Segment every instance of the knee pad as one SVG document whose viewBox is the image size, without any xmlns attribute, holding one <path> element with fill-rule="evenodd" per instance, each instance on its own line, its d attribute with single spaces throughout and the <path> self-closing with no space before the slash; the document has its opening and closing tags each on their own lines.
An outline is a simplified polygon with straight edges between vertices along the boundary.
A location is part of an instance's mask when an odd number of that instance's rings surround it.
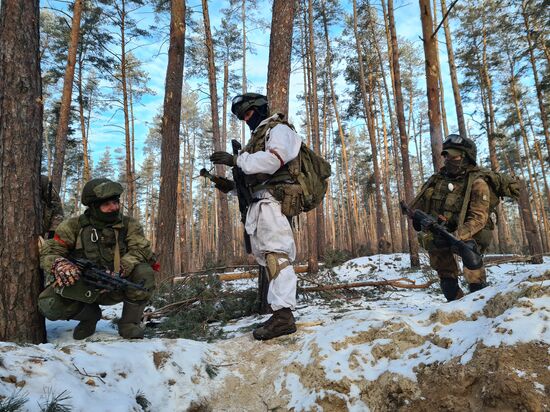
<svg viewBox="0 0 550 412">
<path fill-rule="evenodd" d="M 284 253 L 277 253 L 273 252 L 271 253 L 267 253 L 265 257 L 267 273 L 270 281 L 276 279 L 281 271 L 285 268 L 290 265 L 290 261 L 288 255 Z M 279 260 L 284 258 L 284 261 L 280 263 Z"/>
</svg>

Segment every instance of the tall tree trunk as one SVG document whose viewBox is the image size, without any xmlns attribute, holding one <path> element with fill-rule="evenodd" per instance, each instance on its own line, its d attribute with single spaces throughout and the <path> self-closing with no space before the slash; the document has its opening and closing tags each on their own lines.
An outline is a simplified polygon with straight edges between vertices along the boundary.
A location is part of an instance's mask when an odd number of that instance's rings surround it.
<svg viewBox="0 0 550 412">
<path fill-rule="evenodd" d="M 492 171 L 500 172 L 500 166 L 498 161 L 496 143 L 496 118 L 494 109 L 493 98 L 492 80 L 490 74 L 487 53 L 487 31 L 485 25 L 486 16 L 483 12 L 482 19 L 482 63 L 480 68 L 482 77 L 481 82 L 485 85 L 486 103 L 486 112 L 488 115 L 488 144 L 490 161 Z M 497 225 L 499 247 L 503 253 L 507 253 L 511 246 L 511 240 L 509 230 L 509 226 L 506 217 L 506 212 L 501 203 L 497 208 L 497 212 L 499 217 Z"/>
<path fill-rule="evenodd" d="M 468 136 L 465 124 L 463 109 L 458 80 L 451 34 L 449 23 L 449 16 L 444 21 L 443 25 L 445 34 L 446 43 L 448 58 L 449 68 L 454 99 L 458 126 L 460 135 L 465 137 Z M 445 0 L 441 0 L 441 12 L 444 17 L 447 13 L 446 3 Z"/>
<path fill-rule="evenodd" d="M 331 102 L 332 102 L 334 114 L 337 124 L 338 133 L 342 148 L 342 163 L 346 180 L 347 188 L 351 187 L 351 182 L 349 170 L 346 141 L 346 137 L 344 133 L 340 116 L 334 88 L 334 81 L 332 71 L 332 55 L 325 9 L 323 6 L 322 10 L 325 40 L 327 49 L 327 57 L 326 68 L 328 73 L 327 76 L 327 80 L 330 86 Z M 340 206 L 345 207 L 348 223 L 346 226 L 350 233 L 349 237 L 351 242 L 351 249 L 353 254 L 357 252 L 356 237 L 352 234 L 356 233 L 357 222 L 355 220 L 351 210 L 352 208 L 351 204 L 353 199 L 348 195 L 347 207 L 342 204 Z"/>
<path fill-rule="evenodd" d="M 157 238 L 157 251 L 161 267 L 161 279 L 175 274 L 174 248 L 176 229 L 177 195 L 180 148 L 179 134 L 181 115 L 181 104 L 185 42 L 185 2 L 180 0 L 171 0 L 170 44 L 168 54 L 168 63 L 167 67 L 162 125 L 161 162 Z"/>
<path fill-rule="evenodd" d="M 433 0 L 433 27 L 436 52 L 435 54 L 436 56 L 439 89 L 440 91 L 441 113 L 442 121 L 444 136 L 449 135 L 449 130 L 447 122 L 447 118 L 444 93 L 444 88 L 441 70 L 441 66 L 439 56 L 439 44 L 438 35 L 436 31 L 438 26 L 437 17 L 437 0 Z"/>
<path fill-rule="evenodd" d="M 376 232 L 377 236 L 376 243 L 378 252 L 386 252 L 385 247 L 379 247 L 386 244 L 385 235 L 385 226 L 383 214 L 383 207 L 381 193 L 381 189 L 382 185 L 378 161 L 378 150 L 376 142 L 376 134 L 374 124 L 374 116 L 372 112 L 372 94 L 373 92 L 369 74 L 369 89 L 367 93 L 367 83 L 365 77 L 365 71 L 363 59 L 362 47 L 357 25 L 358 25 L 357 7 L 356 0 L 353 0 L 353 26 L 355 38 L 355 42 L 359 68 L 359 82 L 363 104 L 363 110 L 365 119 L 367 123 L 368 134 L 370 142 L 375 184 L 375 199 L 376 205 L 375 209 L 376 217 Z"/>
<path fill-rule="evenodd" d="M 247 83 L 246 64 L 247 42 L 246 17 L 246 0 L 242 0 L 241 8 L 242 30 L 242 41 L 243 39 L 242 48 L 243 55 L 242 68 L 242 94 L 245 94 L 247 91 Z M 244 147 L 246 137 L 246 127 L 245 122 L 242 122 L 241 129 L 241 142 Z"/>
<path fill-rule="evenodd" d="M 67 62 L 64 79 L 62 96 L 59 119 L 56 135 L 56 149 L 52 173 L 52 182 L 54 187 L 60 190 L 62 179 L 68 128 L 69 124 L 72 95 L 77 49 L 79 38 L 80 24 L 82 8 L 82 0 L 75 0 L 74 3 L 70 42 L 69 46 Z"/>
<path fill-rule="evenodd" d="M 38 295 L 42 287 L 39 266 L 38 237 L 42 230 L 42 206 L 40 198 L 40 163 L 42 144 L 42 117 L 43 113 L 39 53 L 39 0 L 21 0 L 17 2 L 3 1 L 0 6 L 0 234 L 2 241 L 0 252 L 0 341 L 27 342 L 38 344 L 45 341 L 46 335 L 44 320 L 37 308 Z"/>
<path fill-rule="evenodd" d="M 520 179 L 520 196 L 518 201 L 519 205 L 519 209 L 524 222 L 526 234 L 528 240 L 529 250 L 532 257 L 531 262 L 538 264 L 543 263 L 542 250 L 538 233 L 533 217 L 530 205 L 527 189 L 524 181 Z"/>
<path fill-rule="evenodd" d="M 279 112 L 288 116 L 289 86 L 291 63 L 292 38 L 295 7 L 295 1 L 281 0 L 273 0 L 269 55 L 267 87 L 267 97 L 272 113 Z"/>
<path fill-rule="evenodd" d="M 79 56 L 78 73 L 77 82 L 78 96 L 79 116 L 81 132 L 82 141 L 83 159 L 83 174 L 82 178 L 83 182 L 87 182 L 91 178 L 89 162 L 88 149 L 88 144 L 86 123 L 84 113 L 84 102 L 82 82 L 83 82 L 83 57 L 80 51 Z"/>
<path fill-rule="evenodd" d="M 203 15 L 205 34 L 205 41 L 207 52 L 209 85 L 212 123 L 213 145 L 215 151 L 226 151 L 225 136 L 221 136 L 220 132 L 217 91 L 214 48 L 212 39 L 210 21 L 207 0 L 202 0 Z M 217 242 L 217 254 L 218 258 L 221 262 L 225 263 L 227 259 L 227 251 L 226 246 L 230 244 L 230 237 L 228 207 L 227 195 L 216 189 L 216 196 L 218 203 L 218 216 L 219 228 Z M 216 175 L 225 177 L 225 167 L 222 165 L 216 165 Z"/>
<path fill-rule="evenodd" d="M 532 29 L 529 20 L 529 16 L 527 8 L 529 0 L 522 0 L 522 15 L 525 28 L 527 42 L 528 42 L 529 59 L 531 64 L 539 108 L 541 120 L 543 127 L 548 154 L 548 160 L 550 163 L 550 132 L 547 113 L 545 103 L 542 84 L 539 82 L 539 78 L 536 61 L 534 53 L 534 46 L 532 36 Z"/>
<path fill-rule="evenodd" d="M 388 0 L 388 17 L 391 40 L 393 60 L 395 103 L 399 129 L 400 133 L 400 146 L 402 158 L 402 165 L 404 181 L 405 197 L 405 201 L 409 204 L 413 201 L 414 195 L 412 176 L 409 160 L 409 142 L 406 130 L 401 83 L 398 45 L 394 19 L 394 15 L 393 0 Z M 419 251 L 419 247 L 416 235 L 410 222 L 407 222 L 409 246 L 411 265 L 412 268 L 420 267 Z M 428 27 L 432 27 L 430 22 Z M 429 1 L 428 3 L 428 12 L 429 10 Z"/>
<path fill-rule="evenodd" d="M 388 147 L 388 142 L 387 129 L 384 111 L 382 94 L 380 86 L 378 88 L 379 101 L 380 109 L 380 113 L 382 124 L 384 155 L 384 163 L 383 184 L 384 196 L 385 200 L 389 226 L 390 226 L 390 233 L 392 246 L 392 252 L 400 251 L 401 246 L 396 227 L 394 210 L 392 203 L 392 198 L 389 181 L 390 177 L 389 152 Z"/>
<path fill-rule="evenodd" d="M 126 56 L 126 0 L 121 0 L 120 5 L 116 3 L 116 8 L 120 18 L 121 46 L 121 54 L 120 79 L 123 97 L 124 128 L 125 134 L 125 163 L 126 185 L 127 212 L 129 216 L 134 216 L 134 178 L 132 172 L 133 169 L 132 164 L 131 139 L 130 132 L 130 122 L 127 73 L 128 68 Z"/>
<path fill-rule="evenodd" d="M 315 48 L 313 22 L 313 9 L 312 0 L 308 0 L 307 14 L 308 28 L 308 54 L 310 62 L 310 77 L 312 87 L 308 88 L 311 94 L 310 99 L 311 107 L 310 114 L 312 122 L 311 129 L 311 144 L 314 151 L 320 153 L 319 128 L 319 114 L 317 88 L 316 89 L 317 79 L 316 54 Z M 320 227 L 317 218 L 316 209 L 307 213 L 308 227 L 307 226 L 308 240 L 308 270 L 312 273 L 318 273 L 318 259 L 319 255 L 318 240 Z M 304 13 L 306 12 L 304 7 Z"/>
<path fill-rule="evenodd" d="M 432 159 L 435 173 L 443 166 L 441 154 L 442 148 L 441 113 L 440 108 L 439 69 L 437 61 L 437 53 L 436 40 L 433 34 L 433 22 L 431 10 L 430 0 L 419 0 L 420 10 L 420 15 L 422 24 L 423 40 L 425 59 L 426 83 L 428 106 L 428 111 L 432 152 Z"/>
</svg>

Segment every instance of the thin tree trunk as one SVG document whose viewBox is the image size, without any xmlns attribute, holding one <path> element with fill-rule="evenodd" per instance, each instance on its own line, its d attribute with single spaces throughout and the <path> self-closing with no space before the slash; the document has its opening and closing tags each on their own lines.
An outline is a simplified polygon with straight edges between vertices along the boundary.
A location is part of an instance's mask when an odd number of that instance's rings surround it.
<svg viewBox="0 0 550 412">
<path fill-rule="evenodd" d="M 176 274 L 174 254 L 174 249 L 176 230 L 177 196 L 180 149 L 179 135 L 181 116 L 181 104 L 185 43 L 185 2 L 178 0 L 171 0 L 170 44 L 168 54 L 168 64 L 167 68 L 164 104 L 164 113 L 162 121 L 161 167 L 158 220 L 157 237 L 158 247 L 157 251 L 161 267 L 161 279 L 171 276 Z"/>
<path fill-rule="evenodd" d="M 118 3 L 116 5 L 120 18 L 121 44 L 121 61 L 120 72 L 123 97 L 124 129 L 125 133 L 125 160 L 126 186 L 127 212 L 129 216 L 133 216 L 134 212 L 134 205 L 133 201 L 134 197 L 134 179 L 133 174 L 130 131 L 130 120 L 128 96 L 127 62 L 126 55 L 126 0 L 121 0 L 120 9 Z"/>
<path fill-rule="evenodd" d="M 468 136 L 465 124 L 463 109 L 458 80 L 453 48 L 450 28 L 449 25 L 449 15 L 445 20 L 443 24 L 445 35 L 451 81 L 453 92 L 458 126 L 460 135 L 465 137 Z M 441 0 L 441 12 L 444 17 L 447 13 L 446 3 L 445 0 Z"/>
<path fill-rule="evenodd" d="M 432 152 L 432 159 L 434 167 L 436 173 L 443 165 L 441 154 L 442 146 L 441 113 L 440 108 L 439 69 L 437 62 L 437 53 L 436 40 L 433 36 L 433 22 L 431 10 L 430 0 L 419 0 L 420 10 L 420 14 L 422 25 L 423 40 L 425 59 L 426 85 L 428 104 L 428 111 Z"/>
<path fill-rule="evenodd" d="M 433 0 L 433 23 L 434 39 L 434 43 L 436 50 L 435 57 L 436 55 L 436 60 L 438 77 L 438 81 L 440 93 L 441 114 L 444 136 L 449 136 L 449 130 L 447 122 L 446 106 L 445 105 L 444 89 L 439 56 L 439 44 L 438 35 L 436 31 L 438 25 L 437 18 L 437 0 Z"/>
<path fill-rule="evenodd" d="M 225 136 L 220 136 L 220 131 L 218 107 L 215 60 L 213 43 L 212 39 L 208 6 L 207 0 L 202 0 L 203 15 L 205 34 L 205 43 L 207 51 L 209 86 L 212 124 L 213 144 L 215 151 L 225 151 Z M 216 189 L 216 196 L 218 203 L 218 212 L 217 216 L 219 225 L 217 248 L 218 259 L 224 264 L 227 259 L 227 252 L 226 245 L 230 244 L 228 205 L 227 195 Z M 219 176 L 225 176 L 225 167 L 222 165 L 216 165 L 216 174 Z"/>
<path fill-rule="evenodd" d="M 319 153 L 320 149 L 319 134 L 319 121 L 317 88 L 315 86 L 317 83 L 316 58 L 313 25 L 313 11 L 312 0 L 308 0 L 308 6 L 307 10 L 308 18 L 308 43 L 309 41 L 308 53 L 310 61 L 310 75 L 312 88 L 310 86 L 311 100 L 311 109 L 310 113 L 312 121 L 311 132 L 312 147 L 315 152 Z M 308 233 L 308 266 L 311 273 L 318 273 L 318 231 L 317 212 L 314 210 L 307 213 L 308 225 L 307 229 Z"/>
<path fill-rule="evenodd" d="M 550 162 L 550 131 L 548 121 L 548 117 L 545 104 L 545 100 L 543 92 L 543 87 L 539 80 L 539 79 L 536 61 L 534 53 L 534 46 L 532 36 L 532 29 L 530 25 L 528 12 L 527 10 L 528 0 L 522 0 L 522 13 L 529 53 L 529 58 L 531 65 L 536 91 L 540 114 L 542 124 L 548 153 L 548 162 Z"/>
<path fill-rule="evenodd" d="M 409 204 L 413 201 L 414 195 L 412 176 L 409 160 L 408 139 L 406 132 L 401 83 L 399 57 L 397 38 L 395 27 L 394 17 L 393 0 L 388 0 L 388 17 L 391 40 L 393 59 L 395 102 L 399 130 L 400 134 L 403 175 L 404 179 L 405 201 Z M 410 222 L 407 222 L 409 246 L 411 267 L 415 268 L 420 266 L 419 251 L 419 247 L 416 235 Z M 429 1 L 428 3 L 428 11 L 429 9 Z"/>
<path fill-rule="evenodd" d="M 39 265 L 38 237 L 42 229 L 42 206 L 40 198 L 40 164 L 42 144 L 42 117 L 43 113 L 39 53 L 39 0 L 21 0 L 17 2 L 3 1 L 0 5 L 0 234 L 2 244 L 0 253 L 0 341 L 39 343 L 46 342 L 46 333 L 44 320 L 37 308 L 38 295 L 42 287 Z"/>
<path fill-rule="evenodd" d="M 371 151 L 375 183 L 375 199 L 376 205 L 375 209 L 376 217 L 376 231 L 377 237 L 376 242 L 378 252 L 386 252 L 385 247 L 381 247 L 388 243 L 385 239 L 385 225 L 384 221 L 382 199 L 380 190 L 382 186 L 378 161 L 378 149 L 376 143 L 376 134 L 374 126 L 374 116 L 372 112 L 372 86 L 369 80 L 369 91 L 367 91 L 363 58 L 362 47 L 357 25 L 358 25 L 357 7 L 356 0 L 353 0 L 353 26 L 355 37 L 355 42 L 359 68 L 359 82 L 363 104 L 364 115 L 367 125 L 368 133 L 371 147 Z"/>
<path fill-rule="evenodd" d="M 63 172 L 63 168 L 66 149 L 67 136 L 69 124 L 72 95 L 77 49 L 79 38 L 80 24 L 82 9 L 82 0 L 75 0 L 74 3 L 70 42 L 69 46 L 67 62 L 64 79 L 62 96 L 59 119 L 56 135 L 56 149 L 52 173 L 52 185 L 60 191 Z"/>
<path fill-rule="evenodd" d="M 77 82 L 78 94 L 79 116 L 81 132 L 82 143 L 83 157 L 83 173 L 82 180 L 86 183 L 90 178 L 90 172 L 88 150 L 88 144 L 86 123 L 84 113 L 84 102 L 82 85 L 83 79 L 83 69 L 83 58 L 81 52 L 79 55 L 79 60 Z"/>
</svg>

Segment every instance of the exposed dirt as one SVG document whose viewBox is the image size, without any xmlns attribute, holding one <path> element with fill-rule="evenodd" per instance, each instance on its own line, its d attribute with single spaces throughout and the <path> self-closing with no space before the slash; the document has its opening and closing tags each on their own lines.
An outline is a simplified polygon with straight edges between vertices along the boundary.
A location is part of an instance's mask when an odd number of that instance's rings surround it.
<svg viewBox="0 0 550 412">
<path fill-rule="evenodd" d="M 497 348 L 479 346 L 471 361 L 462 366 L 457 359 L 443 364 L 433 364 L 417 369 L 418 386 L 424 399 L 418 398 L 414 400 L 403 410 L 420 411 L 446 410 L 451 411 L 470 411 L 474 410 L 493 411 L 550 411 L 550 372 L 548 368 L 549 346 L 530 343 L 513 346 L 504 346 Z"/>
<path fill-rule="evenodd" d="M 222 386 L 215 392 L 213 398 L 208 399 L 208 407 L 217 411 L 240 411 L 244 410 L 259 411 L 282 411 L 287 410 L 288 394 L 287 390 L 278 391 L 275 384 L 275 380 L 282 369 L 281 363 L 283 358 L 291 351 L 299 350 L 296 335 L 282 337 L 264 342 L 255 341 L 251 334 L 222 343 L 218 346 L 227 354 L 225 364 L 220 367 L 220 374 L 226 374 Z"/>
</svg>

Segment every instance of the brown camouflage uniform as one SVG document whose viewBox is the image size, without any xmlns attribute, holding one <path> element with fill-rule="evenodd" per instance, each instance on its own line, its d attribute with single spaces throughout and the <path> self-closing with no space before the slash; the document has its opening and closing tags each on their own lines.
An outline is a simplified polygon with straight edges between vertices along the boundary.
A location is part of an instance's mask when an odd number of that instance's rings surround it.
<svg viewBox="0 0 550 412">
<path fill-rule="evenodd" d="M 457 177 L 451 178 L 441 172 L 431 177 L 421 190 L 412 206 L 432 215 L 443 219 L 449 231 L 454 233 L 457 238 L 464 241 L 474 239 L 483 253 L 490 243 L 492 236 L 493 223 L 489 216 L 490 190 L 488 183 L 481 177 L 476 176 L 480 169 L 472 166 L 467 168 L 465 173 Z M 428 252 L 431 266 L 438 274 L 440 278 L 457 278 L 460 272 L 456 259 L 450 248 L 441 246 L 430 234 L 420 233 L 421 242 Z M 469 284 L 485 283 L 486 275 L 484 266 L 476 270 L 471 270 L 464 267 L 464 275 Z M 471 193 L 467 196 L 467 186 L 471 178 Z M 465 197 L 469 197 L 467 205 L 465 205 Z"/>
</svg>

